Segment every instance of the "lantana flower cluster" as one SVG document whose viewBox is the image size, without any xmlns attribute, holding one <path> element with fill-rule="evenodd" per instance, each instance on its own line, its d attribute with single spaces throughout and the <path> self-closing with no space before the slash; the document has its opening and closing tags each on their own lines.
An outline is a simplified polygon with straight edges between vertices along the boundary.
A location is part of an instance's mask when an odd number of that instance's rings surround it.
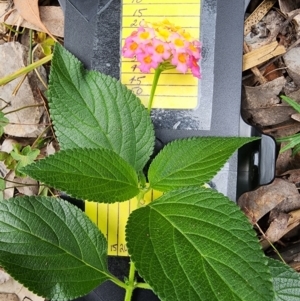
<svg viewBox="0 0 300 301">
<path fill-rule="evenodd" d="M 201 78 L 200 67 L 198 63 L 201 58 L 201 43 L 197 40 L 192 38 L 188 32 L 180 27 L 174 25 L 167 20 L 157 23 L 149 23 L 143 22 L 139 28 L 131 33 L 131 35 L 125 39 L 125 43 L 122 49 L 122 55 L 127 58 L 135 58 L 140 63 L 138 67 L 142 73 L 149 73 L 153 67 L 153 69 L 157 69 L 159 67 L 166 69 L 176 68 L 180 73 L 185 73 L 190 69 L 193 75 L 198 78 Z"/>
</svg>

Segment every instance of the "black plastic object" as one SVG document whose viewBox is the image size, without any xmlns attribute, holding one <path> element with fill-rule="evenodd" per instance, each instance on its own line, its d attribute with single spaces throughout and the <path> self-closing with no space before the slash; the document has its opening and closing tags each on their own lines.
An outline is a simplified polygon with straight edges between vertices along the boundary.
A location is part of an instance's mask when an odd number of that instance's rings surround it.
<svg viewBox="0 0 300 301">
<path fill-rule="evenodd" d="M 167 143 L 175 139 L 194 136 L 245 136 L 260 135 L 256 130 L 243 122 L 240 116 L 242 58 L 244 12 L 249 0 L 244 1 L 230 0 L 224 1 L 212 0 L 201 0 L 200 36 L 203 45 L 201 66 L 203 77 L 199 82 L 199 106 L 192 110 L 156 109 L 152 111 L 152 118 L 155 126 L 158 150 Z M 81 60 L 87 69 L 94 69 L 117 78 L 120 76 L 120 37 L 122 6 L 121 0 L 59 0 L 65 10 L 65 47 Z M 239 155 L 235 154 L 212 181 L 213 186 L 218 190 L 234 200 L 241 194 L 254 188 L 259 185 L 266 184 L 273 180 L 275 165 L 275 143 L 272 138 L 261 134 L 262 141 L 250 144 L 240 150 Z M 108 281 L 86 296 L 78 299 L 89 301 L 123 301 L 125 291 Z M 121 278 L 128 274 L 128 258 L 114 257 L 109 257 L 109 267 L 112 273 Z M 154 301 L 159 299 L 150 291 L 142 290 L 135 290 L 133 300 Z"/>
</svg>

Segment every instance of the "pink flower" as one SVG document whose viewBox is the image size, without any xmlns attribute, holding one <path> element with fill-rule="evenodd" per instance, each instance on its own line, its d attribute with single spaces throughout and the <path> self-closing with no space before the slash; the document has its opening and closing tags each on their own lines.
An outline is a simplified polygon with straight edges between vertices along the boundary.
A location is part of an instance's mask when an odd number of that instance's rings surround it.
<svg viewBox="0 0 300 301">
<path fill-rule="evenodd" d="M 199 66 L 198 62 L 201 58 L 201 43 L 197 40 L 193 39 L 189 33 L 180 27 L 174 25 L 167 20 L 164 21 L 156 23 L 148 24 L 145 22 L 125 40 L 125 43 L 122 49 L 122 53 L 124 57 L 131 58 L 135 57 L 140 64 L 139 66 L 140 72 L 149 73 L 153 67 L 155 69 L 159 67 L 163 70 L 169 69 L 174 67 L 180 72 L 185 73 L 190 70 L 193 75 L 198 78 L 201 78 L 200 66 Z"/>
<path fill-rule="evenodd" d="M 160 63 L 154 60 L 153 59 L 152 55 L 147 53 L 140 53 L 138 54 L 137 55 L 137 59 L 140 63 L 141 64 L 137 67 L 139 68 L 141 72 L 145 73 L 149 73 L 151 69 L 151 68 L 156 69 L 158 66 L 159 64 Z"/>
<path fill-rule="evenodd" d="M 144 27 L 139 27 L 139 28 L 136 35 L 133 38 L 134 41 L 139 44 L 146 44 L 150 42 L 155 36 L 155 33 L 153 29 L 152 28 Z"/>
<path fill-rule="evenodd" d="M 189 42 L 185 40 L 182 36 L 177 33 L 175 33 L 170 37 L 170 41 L 171 41 L 170 45 L 172 48 L 177 50 L 180 51 L 187 48 L 189 44 Z"/>
<path fill-rule="evenodd" d="M 130 36 L 125 40 L 125 44 L 122 49 L 122 54 L 124 57 L 131 58 L 135 57 L 135 56 L 137 53 L 139 46 L 135 41 L 134 41 L 132 36 Z"/>
<path fill-rule="evenodd" d="M 189 56 L 187 53 L 183 52 L 175 52 L 172 57 L 171 64 L 177 67 L 175 68 L 182 73 L 186 73 L 188 70 L 189 65 L 188 67 Z"/>
<path fill-rule="evenodd" d="M 189 59 L 188 65 L 191 70 L 192 73 L 194 77 L 196 77 L 200 79 L 201 78 L 200 67 L 198 64 L 198 61 L 192 56 L 190 56 Z"/>
<path fill-rule="evenodd" d="M 165 60 L 169 59 L 170 55 L 171 55 L 170 48 L 169 44 L 158 39 L 154 38 L 152 42 L 153 42 L 153 59 L 156 61 L 161 62 Z"/>
<path fill-rule="evenodd" d="M 201 58 L 200 49 L 201 51 L 201 43 L 198 41 L 193 41 L 191 44 L 190 42 L 187 48 L 187 52 L 193 57 L 197 60 L 200 60 Z"/>
</svg>

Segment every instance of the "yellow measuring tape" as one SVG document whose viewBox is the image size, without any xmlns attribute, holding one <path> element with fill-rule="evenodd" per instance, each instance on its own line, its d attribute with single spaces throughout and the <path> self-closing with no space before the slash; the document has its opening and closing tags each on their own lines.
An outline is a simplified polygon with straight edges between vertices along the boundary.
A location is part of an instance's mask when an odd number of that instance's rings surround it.
<svg viewBox="0 0 300 301">
<path fill-rule="evenodd" d="M 187 30 L 193 37 L 198 38 L 200 35 L 200 18 L 201 0 L 188 0 L 185 2 L 181 0 L 123 0 L 122 7 L 122 31 L 121 36 L 123 45 L 125 38 L 129 36 L 134 29 L 138 27 L 141 21 L 152 22 L 159 22 L 167 19 L 171 22 Z M 106 237 L 108 242 L 108 255 L 124 256 L 128 256 L 125 237 L 125 228 L 128 217 L 132 211 L 136 209 L 138 204 L 136 198 L 128 201 L 119 203 L 109 204 L 86 202 L 85 206 L 85 210 L 87 214 L 95 223 Z M 197 107 L 198 103 L 198 79 L 194 77 L 189 73 L 184 75 L 174 70 L 170 70 L 162 73 L 159 80 L 154 99 L 153 108 L 176 109 L 192 109 Z M 133 60 L 123 58 L 121 62 L 121 82 L 129 87 L 142 101 L 146 107 L 149 97 L 154 74 L 142 74 L 136 66 L 136 64 Z M 159 197 L 161 192 L 151 191 L 145 195 L 145 204 Z"/>
</svg>

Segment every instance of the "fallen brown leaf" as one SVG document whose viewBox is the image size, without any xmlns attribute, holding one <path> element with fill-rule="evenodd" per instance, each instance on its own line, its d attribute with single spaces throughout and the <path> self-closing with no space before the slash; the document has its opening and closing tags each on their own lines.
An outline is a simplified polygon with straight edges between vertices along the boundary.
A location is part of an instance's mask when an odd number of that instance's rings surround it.
<svg viewBox="0 0 300 301">
<path fill-rule="evenodd" d="M 287 225 L 285 226 L 285 230 L 282 229 L 281 236 L 282 237 L 295 228 L 299 226 L 300 222 L 300 210 L 296 210 L 294 211 L 289 213 L 289 217 Z M 267 239 L 263 238 L 260 243 L 261 243 L 261 245 L 264 250 L 268 248 L 270 245 L 269 241 Z M 278 237 L 276 238 L 280 239 L 279 234 Z M 276 233 L 278 234 L 280 233 Z"/>
<path fill-rule="evenodd" d="M 64 37 L 64 17 L 62 9 L 60 6 L 40 6 L 39 8 L 41 21 L 52 34 L 59 37 Z M 0 23 L 4 22 L 9 25 L 16 25 L 16 22 L 19 16 L 18 10 L 13 10 L 9 16 L 8 15 L 5 21 L 5 5 L 0 1 Z M 23 19 L 19 26 L 24 27 L 38 31 L 41 31 L 40 27 L 37 26 Z"/>
<path fill-rule="evenodd" d="M 269 81 L 275 80 L 277 78 L 281 77 L 283 74 L 282 70 L 278 69 L 278 67 L 273 63 L 271 63 L 271 64 L 267 66 L 263 74 L 264 77 Z"/>
<path fill-rule="evenodd" d="M 290 218 L 290 215 L 285 213 L 282 213 L 282 212 L 275 218 L 274 218 L 265 234 L 266 237 L 268 241 L 273 243 L 281 239 L 282 236 L 286 234 L 286 231 L 288 226 L 288 222 Z"/>
<path fill-rule="evenodd" d="M 53 36 L 43 23 L 40 18 L 39 8 L 38 4 L 38 0 L 14 0 L 14 3 L 15 7 L 22 18 L 38 27 L 43 31 L 47 33 L 50 36 L 56 41 L 55 37 Z"/>
<path fill-rule="evenodd" d="M 288 181 L 296 185 L 299 185 L 300 183 L 300 169 L 295 169 L 293 170 L 289 170 L 281 174 L 282 177 Z"/>
<path fill-rule="evenodd" d="M 284 202 L 285 205 L 290 203 L 295 204 L 299 203 L 299 194 L 297 189 L 295 185 L 284 180 L 276 178 L 271 184 L 264 186 L 260 187 L 254 191 L 247 192 L 242 195 L 239 199 L 238 204 L 244 212 L 248 217 L 250 221 L 254 224 L 262 218 L 266 214 L 272 210 L 281 203 Z M 284 211 L 288 213 L 288 210 Z"/>
</svg>

